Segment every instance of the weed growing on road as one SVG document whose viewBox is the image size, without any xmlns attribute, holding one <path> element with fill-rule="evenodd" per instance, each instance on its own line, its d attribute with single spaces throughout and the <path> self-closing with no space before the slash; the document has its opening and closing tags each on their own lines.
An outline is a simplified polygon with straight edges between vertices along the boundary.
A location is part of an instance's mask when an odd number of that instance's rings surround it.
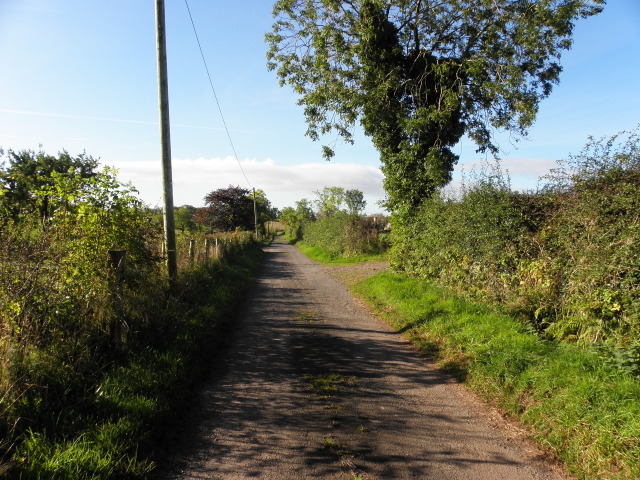
<svg viewBox="0 0 640 480">
<path fill-rule="evenodd" d="M 353 455 L 351 451 L 345 445 L 338 441 L 333 436 L 325 437 L 324 444 L 324 448 L 341 457 L 347 457 Z"/>
<path fill-rule="evenodd" d="M 317 317 L 315 313 L 310 311 L 299 311 L 301 312 L 297 312 L 294 316 L 294 321 L 299 324 L 312 323 L 317 319 Z"/>
<path fill-rule="evenodd" d="M 344 386 L 351 385 L 357 381 L 357 377 L 353 376 L 346 376 L 334 374 L 329 374 L 327 375 L 319 375 L 315 376 L 311 375 L 305 375 L 305 379 L 310 385 L 314 393 L 323 396 L 330 396 L 338 394 L 342 391 Z"/>
</svg>

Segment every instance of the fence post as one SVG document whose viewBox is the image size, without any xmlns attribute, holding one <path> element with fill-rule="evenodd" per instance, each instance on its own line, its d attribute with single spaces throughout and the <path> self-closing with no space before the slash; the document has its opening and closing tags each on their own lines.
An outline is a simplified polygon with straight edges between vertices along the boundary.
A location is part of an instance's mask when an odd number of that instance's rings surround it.
<svg viewBox="0 0 640 480">
<path fill-rule="evenodd" d="M 189 243 L 189 255 L 190 263 L 194 264 L 195 252 L 195 240 L 191 239 Z"/>
<path fill-rule="evenodd" d="M 121 293 L 121 289 L 126 261 L 126 250 L 109 250 L 110 262 L 115 274 L 117 289 L 119 294 Z"/>
<path fill-rule="evenodd" d="M 204 251 L 205 260 L 208 260 L 209 258 L 210 243 L 210 239 L 209 238 L 205 238 Z"/>
<path fill-rule="evenodd" d="M 121 341 L 121 329 L 120 318 L 123 314 L 122 295 L 122 285 L 124 277 L 124 273 L 126 264 L 126 250 L 109 250 L 108 252 L 111 266 L 114 272 L 116 283 L 116 299 L 115 299 L 117 315 L 111 320 L 111 335 L 115 346 L 119 345 Z"/>
</svg>

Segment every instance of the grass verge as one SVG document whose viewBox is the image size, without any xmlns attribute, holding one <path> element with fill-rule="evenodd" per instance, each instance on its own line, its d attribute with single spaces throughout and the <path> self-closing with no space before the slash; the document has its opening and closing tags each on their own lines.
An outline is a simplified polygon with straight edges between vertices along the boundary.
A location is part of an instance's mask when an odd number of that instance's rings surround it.
<svg viewBox="0 0 640 480">
<path fill-rule="evenodd" d="M 340 256 L 320 246 L 313 245 L 303 241 L 300 241 L 295 244 L 300 250 L 300 251 L 313 260 L 317 261 L 326 265 L 356 265 L 369 262 L 384 261 L 388 258 L 386 253 L 373 255 L 364 255 L 366 254 L 344 257 L 346 256 Z"/>
<path fill-rule="evenodd" d="M 261 263 L 262 252 L 258 245 L 250 245 L 227 261 L 213 261 L 181 273 L 175 294 L 166 299 L 157 299 L 167 303 L 162 321 L 157 324 L 163 332 L 154 332 L 153 341 L 136 351 L 128 352 L 127 360 L 110 368 L 101 375 L 98 383 L 87 387 L 81 414 L 77 418 L 78 428 L 60 429 L 68 432 L 62 435 L 44 431 L 28 431 L 13 455 L 13 468 L 8 478 L 33 479 L 143 479 L 154 470 L 154 458 L 161 458 L 171 442 L 172 425 L 179 421 L 178 413 L 189 400 L 189 392 L 211 364 L 212 353 L 221 339 L 238 302 L 245 294 L 254 274 Z M 80 408 L 70 404 L 69 409 Z"/>
<path fill-rule="evenodd" d="M 490 402 L 498 406 L 529 428 L 534 439 L 565 463 L 571 473 L 581 479 L 627 480 L 640 478 L 640 383 L 632 377 L 603 363 L 594 353 L 573 345 L 542 340 L 530 329 L 515 319 L 450 295 L 444 290 L 432 286 L 421 280 L 389 272 L 383 272 L 356 285 L 353 289 L 396 329 L 406 334 L 412 342 L 431 355 Z"/>
</svg>

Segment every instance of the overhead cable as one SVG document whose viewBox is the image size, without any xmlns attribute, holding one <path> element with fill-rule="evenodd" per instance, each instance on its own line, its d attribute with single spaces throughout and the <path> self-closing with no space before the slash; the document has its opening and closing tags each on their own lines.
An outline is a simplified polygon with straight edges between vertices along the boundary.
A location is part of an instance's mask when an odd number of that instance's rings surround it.
<svg viewBox="0 0 640 480">
<path fill-rule="evenodd" d="M 228 138 L 230 144 L 239 167 L 247 183 L 252 188 L 254 188 L 248 179 L 240 162 L 228 128 L 215 90 L 203 51 L 192 15 L 189 7 L 188 0 L 185 0 L 185 4 L 188 12 L 193 29 L 201 55 L 202 60 L 206 71 L 213 94 Z"/>
</svg>

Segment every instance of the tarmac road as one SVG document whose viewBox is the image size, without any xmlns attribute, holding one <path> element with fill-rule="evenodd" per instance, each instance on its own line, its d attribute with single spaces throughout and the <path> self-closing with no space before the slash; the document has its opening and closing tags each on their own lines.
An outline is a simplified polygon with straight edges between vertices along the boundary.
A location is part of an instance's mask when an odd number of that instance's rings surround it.
<svg viewBox="0 0 640 480">
<path fill-rule="evenodd" d="M 308 259 L 279 237 L 266 250 L 265 266 L 236 328 L 216 360 L 209 384 L 205 385 L 172 454 L 158 476 L 163 479 L 362 479 L 507 480 L 560 480 L 565 478 L 526 441 L 518 430 L 424 358 L 399 335 L 355 301 L 344 286 L 328 269 Z"/>
</svg>

